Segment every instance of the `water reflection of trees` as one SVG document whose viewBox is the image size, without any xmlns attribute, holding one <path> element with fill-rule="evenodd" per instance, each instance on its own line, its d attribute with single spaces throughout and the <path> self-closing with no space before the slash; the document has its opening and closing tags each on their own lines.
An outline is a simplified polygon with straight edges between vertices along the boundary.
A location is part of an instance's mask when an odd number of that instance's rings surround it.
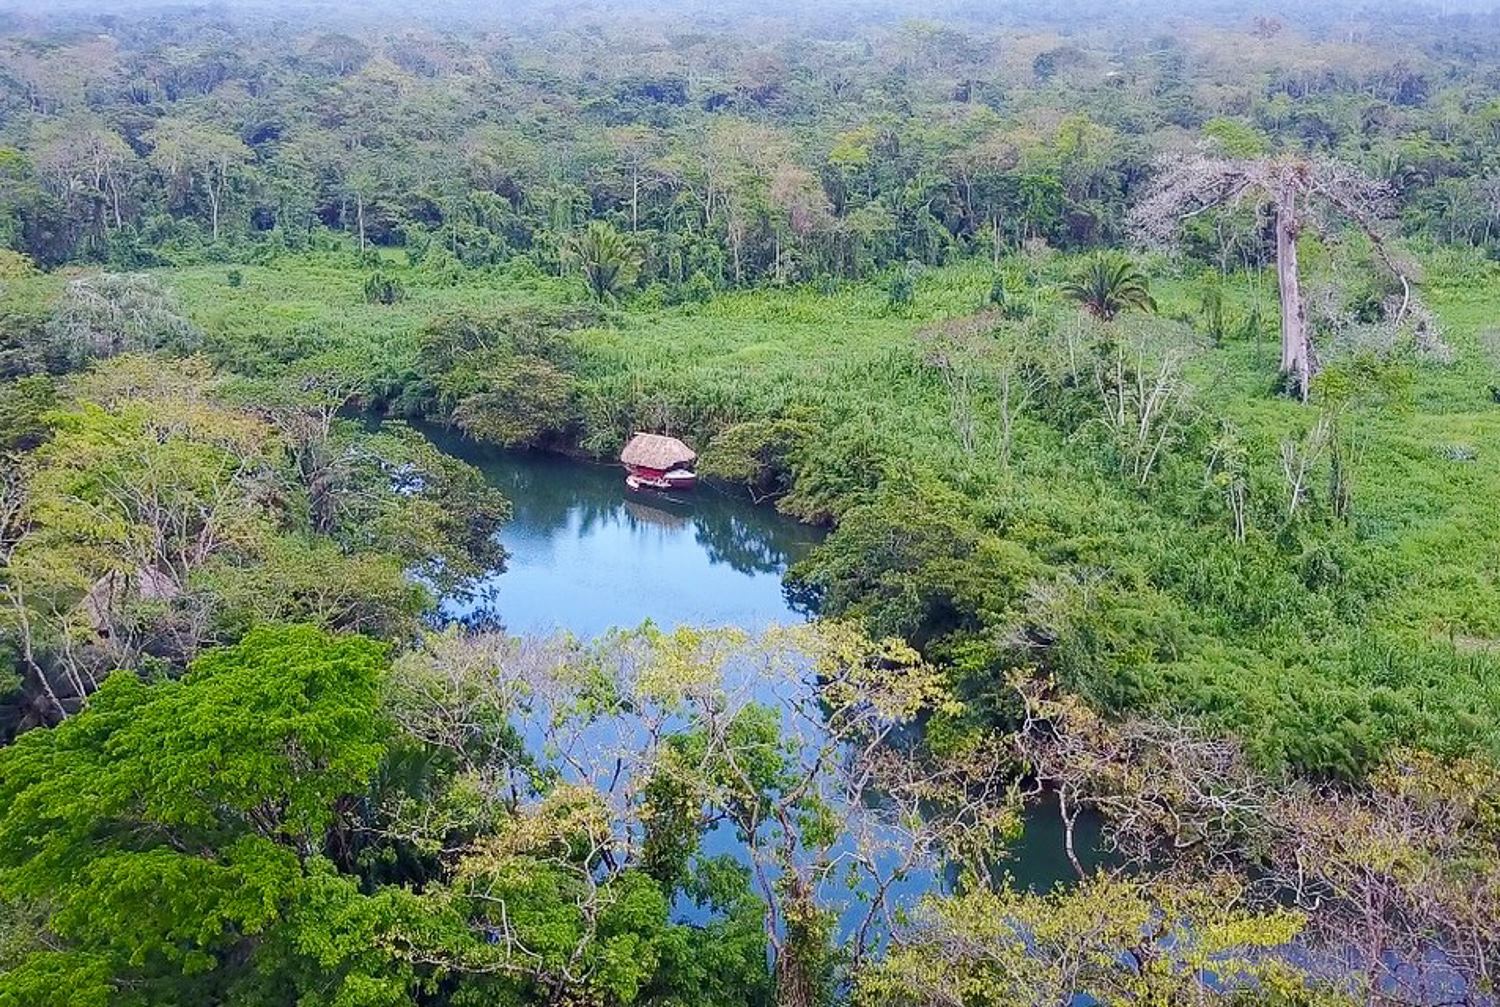
<svg viewBox="0 0 1500 1007">
<path fill-rule="evenodd" d="M 783 517 L 766 507 L 757 507 L 749 502 L 720 495 L 709 497 L 695 509 L 696 540 L 705 550 L 711 562 L 728 564 L 738 572 L 746 574 L 780 573 L 804 554 L 815 541 L 815 531 Z"/>
<path fill-rule="evenodd" d="M 738 572 L 747 574 L 766 573 L 780 573 L 788 563 L 788 555 L 785 546 L 770 528 L 753 524 L 734 514 L 715 514 L 711 509 L 698 515 L 696 523 L 696 540 L 705 550 L 711 562 L 728 564 Z"/>
<path fill-rule="evenodd" d="M 808 548 L 815 534 L 769 509 L 756 507 L 749 502 L 705 489 L 690 497 L 627 497 L 619 470 L 612 467 L 591 465 L 545 455 L 497 451 L 451 435 L 428 432 L 440 448 L 477 466 L 513 504 L 513 524 L 534 537 L 554 537 L 576 522 L 574 533 L 582 537 L 622 518 L 633 527 L 648 526 L 669 531 L 684 530 L 691 522 L 696 540 L 712 564 L 726 564 L 741 574 L 779 574 Z"/>
</svg>

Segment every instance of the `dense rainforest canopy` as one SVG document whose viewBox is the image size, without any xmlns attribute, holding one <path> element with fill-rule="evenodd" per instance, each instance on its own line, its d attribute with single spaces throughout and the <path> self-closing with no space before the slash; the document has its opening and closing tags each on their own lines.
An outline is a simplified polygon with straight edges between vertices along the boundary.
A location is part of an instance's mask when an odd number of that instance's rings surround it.
<svg viewBox="0 0 1500 1007">
<path fill-rule="evenodd" d="M 1500 18 L 1493 4 L 831 3 L 169 5 L 72 1 L 0 9 L 0 1005 L 491 1005 L 495 1004 L 996 1007 L 1025 1004 L 1495 1004 L 1500 950 Z M 829 532 L 784 578 L 786 595 L 818 619 L 789 627 L 624 626 L 595 639 L 516 637 L 479 588 L 507 562 L 500 538 L 513 502 L 430 435 L 442 429 L 488 445 L 608 460 L 639 429 L 683 438 L 708 482 Z M 1044 816 L 1076 878 L 1046 891 L 1016 881 L 1011 858 Z M 447 626 L 451 599 L 478 614 Z"/>
</svg>

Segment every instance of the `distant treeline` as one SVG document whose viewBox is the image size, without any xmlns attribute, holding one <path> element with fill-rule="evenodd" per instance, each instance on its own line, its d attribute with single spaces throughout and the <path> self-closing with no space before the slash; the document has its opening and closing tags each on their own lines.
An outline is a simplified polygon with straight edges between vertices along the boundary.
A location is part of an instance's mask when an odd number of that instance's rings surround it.
<svg viewBox="0 0 1500 1007">
<path fill-rule="evenodd" d="M 1123 242 L 1126 210 L 1166 155 L 1206 146 L 1237 157 L 1283 152 L 1338 158 L 1391 185 L 1411 237 L 1496 248 L 1500 231 L 1500 20 L 1411 5 L 1387 14 L 1321 6 L 1289 15 L 1213 9 L 1162 32 L 1161 5 L 1092 9 L 1068 2 L 1039 13 L 1008 6 L 953 5 L 914 19 L 898 3 L 812 10 L 728 7 L 694 17 L 690 4 L 644 11 L 524 7 L 469 26 L 457 4 L 449 28 L 345 13 L 334 7 L 190 6 L 126 20 L 99 10 L 9 14 L 0 47 L 0 240 L 44 266 L 97 261 L 119 268 L 264 256 L 342 237 L 364 249 L 399 246 L 440 271 L 528 257 L 545 271 L 561 271 L 568 238 L 590 219 L 608 219 L 644 253 L 641 282 L 724 286 L 867 276 L 900 263 L 938 264 L 964 254 L 1000 255 L 1032 240 L 1071 250 Z M 1201 226 L 1189 249 L 1222 266 L 1263 262 L 1271 235 L 1263 220 Z"/>
</svg>

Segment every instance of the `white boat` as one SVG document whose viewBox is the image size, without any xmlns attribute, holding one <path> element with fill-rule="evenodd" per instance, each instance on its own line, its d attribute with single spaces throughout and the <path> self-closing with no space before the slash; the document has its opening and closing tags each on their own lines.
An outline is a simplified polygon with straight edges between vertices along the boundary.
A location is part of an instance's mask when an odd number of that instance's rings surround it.
<svg viewBox="0 0 1500 1007">
<path fill-rule="evenodd" d="M 697 476 L 692 470 L 676 469 L 657 476 L 635 473 L 626 476 L 626 484 L 629 489 L 637 491 L 646 490 L 677 490 L 690 489 L 696 484 Z"/>
</svg>

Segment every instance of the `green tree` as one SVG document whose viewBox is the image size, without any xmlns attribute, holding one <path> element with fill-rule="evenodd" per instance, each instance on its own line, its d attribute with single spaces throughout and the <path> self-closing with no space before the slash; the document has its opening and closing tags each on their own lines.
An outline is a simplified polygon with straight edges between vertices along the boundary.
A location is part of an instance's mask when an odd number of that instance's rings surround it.
<svg viewBox="0 0 1500 1007">
<path fill-rule="evenodd" d="M 639 274 L 640 262 L 639 254 L 631 248 L 627 239 L 606 222 L 596 220 L 590 221 L 584 232 L 574 237 L 569 246 L 569 253 L 591 294 L 596 300 L 605 301 L 615 299 L 633 286 Z"/>
<path fill-rule="evenodd" d="M 454 411 L 454 420 L 464 432 L 479 440 L 509 446 L 536 446 L 564 431 L 572 420 L 573 381 L 571 376 L 544 359 L 526 354 L 498 358 L 475 377 L 484 389 L 462 398 Z"/>
<path fill-rule="evenodd" d="M 405 288 L 399 279 L 377 270 L 366 279 L 363 289 L 366 302 L 372 304 L 391 305 L 405 299 Z"/>
<path fill-rule="evenodd" d="M 325 854 L 329 837 L 346 824 L 350 798 L 364 793 L 382 757 L 387 729 L 377 704 L 386 663 L 383 646 L 359 637 L 335 637 L 310 627 L 256 629 L 237 646 L 207 653 L 180 680 L 148 685 L 128 671 L 112 675 L 81 714 L 56 728 L 29 732 L 0 753 L 0 894 L 7 909 L 30 913 L 40 925 L 0 968 L 0 1005 L 30 1004 L 47 983 L 67 983 L 67 1003 L 223 1003 L 262 991 L 307 1004 L 404 1002 L 412 977 L 410 967 L 370 946 L 371 917 L 400 915 L 394 904 L 410 899 L 362 895 Z M 274 961 L 281 984 L 262 970 Z"/>
<path fill-rule="evenodd" d="M 1149 280 L 1127 256 L 1113 252 L 1096 252 L 1087 257 L 1083 265 L 1074 277 L 1063 284 L 1062 290 L 1066 296 L 1078 302 L 1089 312 L 1102 320 L 1109 321 L 1125 310 L 1134 309 L 1154 312 L 1157 306 L 1150 292 Z"/>
<path fill-rule="evenodd" d="M 208 125 L 177 119 L 166 119 L 148 135 L 152 146 L 150 162 L 160 171 L 169 190 L 185 201 L 200 189 L 208 202 L 211 241 L 219 241 L 223 214 L 237 182 L 252 158 L 252 153 L 238 137 Z"/>
</svg>

